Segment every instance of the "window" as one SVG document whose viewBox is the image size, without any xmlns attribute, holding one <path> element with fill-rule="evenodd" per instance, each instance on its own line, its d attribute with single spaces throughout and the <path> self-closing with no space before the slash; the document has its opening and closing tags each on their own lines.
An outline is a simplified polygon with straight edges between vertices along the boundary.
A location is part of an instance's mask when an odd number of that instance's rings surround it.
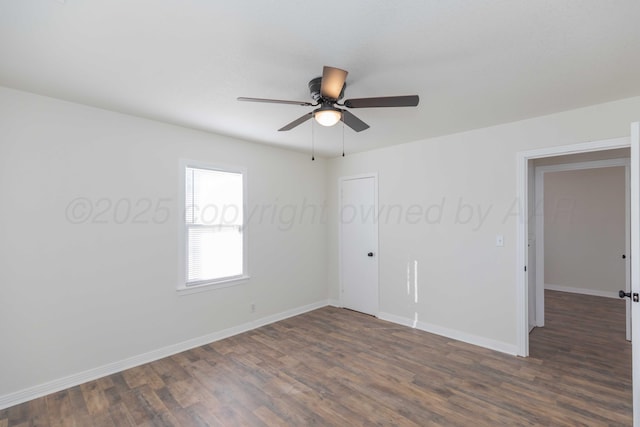
<svg viewBox="0 0 640 427">
<path fill-rule="evenodd" d="M 246 278 L 246 237 L 244 231 L 244 171 L 210 167 L 185 163 L 182 169 L 184 176 L 184 214 L 182 228 L 182 246 L 184 262 L 180 263 L 184 279 L 179 287 L 185 289 L 191 287 L 224 283 Z"/>
</svg>

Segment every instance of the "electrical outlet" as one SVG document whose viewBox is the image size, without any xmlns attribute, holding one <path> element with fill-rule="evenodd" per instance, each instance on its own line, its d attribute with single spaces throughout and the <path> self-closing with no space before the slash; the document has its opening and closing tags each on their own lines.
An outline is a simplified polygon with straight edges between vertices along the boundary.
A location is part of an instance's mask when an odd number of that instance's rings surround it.
<svg viewBox="0 0 640 427">
<path fill-rule="evenodd" d="M 250 308 L 251 313 L 255 313 L 256 309 L 256 305 L 255 303 L 251 303 Z"/>
</svg>

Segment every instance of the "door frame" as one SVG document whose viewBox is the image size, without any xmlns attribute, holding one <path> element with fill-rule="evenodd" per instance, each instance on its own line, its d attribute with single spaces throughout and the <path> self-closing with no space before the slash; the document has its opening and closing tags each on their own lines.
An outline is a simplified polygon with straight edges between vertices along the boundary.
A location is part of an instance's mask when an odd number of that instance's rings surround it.
<svg viewBox="0 0 640 427">
<path fill-rule="evenodd" d="M 545 322 L 544 307 L 544 292 L 546 285 L 544 278 L 545 264 L 544 225 L 545 221 L 544 208 L 544 177 L 545 173 L 594 169 L 610 167 L 624 167 L 625 173 L 625 235 L 624 254 L 630 253 L 630 236 L 629 223 L 630 215 L 629 211 L 630 207 L 629 193 L 630 181 L 629 174 L 630 158 L 614 158 L 612 159 L 549 165 L 535 167 L 535 213 L 534 217 L 535 227 L 535 268 L 536 272 L 535 295 L 535 302 L 536 312 L 534 317 L 536 327 L 543 327 Z M 628 293 L 630 287 L 630 278 L 629 263 L 628 260 L 625 264 L 625 288 Z M 627 339 L 630 339 L 630 302 L 628 298 L 626 302 L 627 318 Z"/>
<path fill-rule="evenodd" d="M 516 298 L 517 320 L 516 324 L 517 348 L 517 355 L 524 357 L 529 357 L 528 295 L 529 287 L 526 268 L 528 261 L 528 214 L 529 210 L 528 203 L 528 160 L 565 155 L 624 148 L 632 146 L 631 141 L 630 137 L 623 137 L 577 144 L 550 147 L 520 152 L 517 153 L 517 165 L 516 199 L 519 203 L 519 218 L 517 222 L 516 245 Z M 632 147 L 631 173 L 631 190 L 634 191 L 633 178 L 639 172 L 633 168 L 638 168 L 633 159 L 634 151 Z M 632 211 L 631 226 L 631 232 L 634 233 L 634 222 L 638 225 L 638 218 L 634 218 L 634 197 L 632 193 L 631 207 Z M 633 271 L 634 263 L 632 262 L 632 288 L 640 287 L 640 285 L 633 286 L 639 280 L 638 273 Z M 633 262 L 635 257 L 631 257 Z M 640 372 L 638 377 L 640 381 Z"/>
<path fill-rule="evenodd" d="M 629 255 L 631 266 L 631 293 L 640 293 L 640 187 L 640 122 L 635 122 L 631 124 L 631 134 L 630 138 L 631 152 L 630 179 L 630 210 L 631 252 Z M 632 303 L 632 329 L 632 358 L 633 426 L 640 426 L 640 303 Z"/>
<path fill-rule="evenodd" d="M 345 181 L 369 178 L 373 178 L 374 186 L 374 232 L 375 252 L 374 261 L 377 280 L 376 293 L 377 311 L 375 316 L 379 318 L 380 308 L 380 292 L 379 269 L 379 229 L 378 215 L 379 211 L 378 198 L 378 173 L 364 173 L 361 174 L 339 177 L 338 182 L 338 210 L 337 214 L 338 222 L 338 261 L 339 295 L 339 301 L 340 307 L 344 307 L 344 302 L 343 298 L 344 292 L 342 245 L 342 186 Z"/>
</svg>

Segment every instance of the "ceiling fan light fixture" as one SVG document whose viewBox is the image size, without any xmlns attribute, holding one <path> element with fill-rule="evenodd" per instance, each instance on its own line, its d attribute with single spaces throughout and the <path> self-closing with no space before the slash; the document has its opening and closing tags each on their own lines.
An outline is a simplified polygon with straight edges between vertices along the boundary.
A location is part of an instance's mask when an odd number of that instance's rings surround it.
<svg viewBox="0 0 640 427">
<path fill-rule="evenodd" d="M 355 108 L 406 107 L 416 107 L 419 103 L 419 95 L 412 95 L 375 97 L 348 99 L 341 103 L 337 102 L 343 99 L 346 86 L 347 71 L 333 67 L 324 66 L 322 76 L 309 81 L 308 86 L 313 103 L 309 102 L 262 98 L 239 97 L 237 101 L 243 101 L 280 104 L 298 105 L 306 107 L 320 107 L 312 111 L 308 112 L 279 129 L 278 131 L 289 131 L 313 118 L 322 126 L 331 127 L 342 121 L 345 126 L 356 132 L 367 130 L 369 126 L 348 110 Z"/>
<path fill-rule="evenodd" d="M 333 126 L 341 120 L 342 116 L 342 112 L 339 110 L 329 105 L 323 105 L 321 108 L 315 111 L 314 116 L 315 119 L 320 125 L 328 127 Z"/>
</svg>

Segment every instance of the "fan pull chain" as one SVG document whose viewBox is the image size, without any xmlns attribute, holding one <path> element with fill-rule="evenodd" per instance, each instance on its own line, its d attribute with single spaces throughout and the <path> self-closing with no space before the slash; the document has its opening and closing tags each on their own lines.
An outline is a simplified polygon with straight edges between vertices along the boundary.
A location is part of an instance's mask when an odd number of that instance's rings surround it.
<svg viewBox="0 0 640 427">
<path fill-rule="evenodd" d="M 312 120 L 312 126 L 311 124 L 312 130 L 312 152 L 312 161 L 315 161 L 315 147 L 314 149 L 315 143 L 314 145 L 315 133 L 314 131 L 315 127 L 314 120 Z"/>
<path fill-rule="evenodd" d="M 342 157 L 345 157 L 344 147 L 345 145 L 344 138 L 345 138 L 344 134 L 345 124 L 343 119 L 342 124 Z"/>
</svg>

